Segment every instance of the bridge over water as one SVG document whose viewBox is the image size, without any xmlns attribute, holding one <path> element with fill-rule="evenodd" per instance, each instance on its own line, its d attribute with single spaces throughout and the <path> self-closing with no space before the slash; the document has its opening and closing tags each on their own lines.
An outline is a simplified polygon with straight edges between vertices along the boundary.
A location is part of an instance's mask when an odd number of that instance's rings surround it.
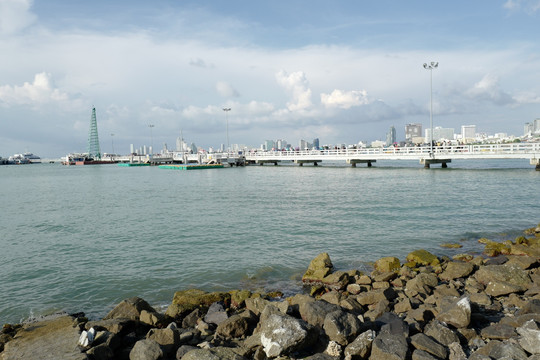
<svg viewBox="0 0 540 360">
<path fill-rule="evenodd" d="M 536 170 L 540 170 L 540 143 L 513 143 L 509 144 L 471 145 L 446 146 L 420 147 L 361 148 L 357 149 L 306 150 L 302 151 L 259 151 L 245 153 L 246 162 L 258 164 L 272 163 L 276 165 L 282 161 L 290 161 L 302 165 L 306 163 L 311 163 L 315 165 L 323 161 L 345 161 L 353 166 L 364 162 L 369 168 L 373 162 L 384 160 L 416 160 L 427 168 L 432 164 L 440 164 L 444 168 L 454 159 L 466 160 L 471 159 L 529 159 L 531 165 L 535 166 Z"/>
</svg>

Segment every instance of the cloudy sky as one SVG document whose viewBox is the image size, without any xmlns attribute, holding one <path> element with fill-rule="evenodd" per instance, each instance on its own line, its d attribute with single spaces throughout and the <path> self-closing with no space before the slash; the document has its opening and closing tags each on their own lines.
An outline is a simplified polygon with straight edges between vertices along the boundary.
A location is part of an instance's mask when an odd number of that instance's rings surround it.
<svg viewBox="0 0 540 360">
<path fill-rule="evenodd" d="M 283 139 L 296 145 L 300 139 L 320 138 L 321 144 L 350 143 L 383 139 L 390 126 L 396 126 L 399 141 L 404 137 L 404 124 L 416 121 L 429 127 L 430 73 L 421 66 L 424 62 L 439 61 L 439 68 L 433 71 L 433 95 L 434 125 L 459 129 L 463 124 L 476 124 L 479 132 L 522 135 L 524 123 L 540 117 L 540 0 L 375 1 L 279 0 L 274 1 L 122 0 L 0 0 L 0 157 L 29 150 L 43 157 L 55 157 L 86 149 L 92 106 L 96 107 L 102 152 L 128 153 L 130 144 L 138 147 L 153 142 L 155 150 L 167 143 L 171 149 L 182 130 L 185 140 L 206 147 L 227 143 L 225 106 L 232 109 L 228 114 L 230 143 L 258 146 L 266 139 Z"/>
</svg>

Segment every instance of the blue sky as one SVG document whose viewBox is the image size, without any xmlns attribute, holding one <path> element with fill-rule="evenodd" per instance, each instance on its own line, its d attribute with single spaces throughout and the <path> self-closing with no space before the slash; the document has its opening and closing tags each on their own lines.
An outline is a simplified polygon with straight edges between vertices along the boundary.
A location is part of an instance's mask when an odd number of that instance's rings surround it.
<svg viewBox="0 0 540 360">
<path fill-rule="evenodd" d="M 46 158 L 85 150 L 92 106 L 96 107 L 102 152 L 111 152 L 113 140 L 116 153 L 127 153 L 130 145 L 150 145 L 150 123 L 155 149 L 166 143 L 172 148 L 181 129 L 186 140 L 205 147 L 226 143 L 226 117 L 222 107 L 233 108 L 228 115 L 230 142 L 256 147 L 267 139 L 283 139 L 297 146 L 299 140 L 319 137 L 322 144 L 353 143 L 383 139 L 390 126 L 395 126 L 401 140 L 405 123 L 418 122 L 429 127 L 429 72 L 422 68 L 424 62 L 439 61 L 439 68 L 433 71 L 434 125 L 460 130 L 461 125 L 476 124 L 479 132 L 522 135 L 524 123 L 540 117 L 540 46 L 537 39 L 540 32 L 540 0 L 462 1 L 445 2 L 411 1 L 271 1 L 160 1 L 0 0 L 0 157 L 28 150 Z"/>
</svg>

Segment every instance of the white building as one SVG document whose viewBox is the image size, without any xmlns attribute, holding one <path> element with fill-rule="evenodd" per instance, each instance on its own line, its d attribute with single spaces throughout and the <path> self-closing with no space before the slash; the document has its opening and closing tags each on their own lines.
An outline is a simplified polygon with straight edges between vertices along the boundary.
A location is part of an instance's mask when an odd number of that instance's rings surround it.
<svg viewBox="0 0 540 360">
<path fill-rule="evenodd" d="M 540 118 L 538 118 L 534 120 L 534 122 L 533 133 L 538 134 L 540 134 Z"/>
<path fill-rule="evenodd" d="M 433 137 L 434 141 L 447 140 L 454 140 L 454 130 L 453 128 L 449 128 L 435 127 L 433 130 Z M 427 143 L 431 143 L 431 129 L 425 129 L 425 138 Z"/>
<path fill-rule="evenodd" d="M 422 135 L 422 124 L 418 123 L 411 123 L 405 125 L 405 137 L 406 141 L 412 141 L 413 138 L 421 137 Z"/>
<path fill-rule="evenodd" d="M 461 128 L 461 140 L 465 143 L 473 142 L 475 140 L 476 136 L 476 125 L 462 125 Z"/>
<path fill-rule="evenodd" d="M 371 142 L 371 147 L 374 148 L 381 148 L 385 146 L 386 142 L 384 141 L 378 140 L 376 140 Z"/>
</svg>

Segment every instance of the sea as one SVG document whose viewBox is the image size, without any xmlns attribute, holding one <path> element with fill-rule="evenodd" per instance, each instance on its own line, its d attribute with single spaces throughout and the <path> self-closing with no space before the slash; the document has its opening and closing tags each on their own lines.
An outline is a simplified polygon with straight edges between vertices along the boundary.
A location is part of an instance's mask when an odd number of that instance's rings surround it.
<svg viewBox="0 0 540 360">
<path fill-rule="evenodd" d="M 403 261 L 409 252 L 423 248 L 439 256 L 451 256 L 461 252 L 482 253 L 478 239 L 484 237 L 499 241 L 516 238 L 540 222 L 540 173 L 526 160 L 463 160 L 451 162 L 446 170 L 435 164 L 428 170 L 416 162 L 380 161 L 370 168 L 360 164 L 355 168 L 343 163 L 322 163 L 318 166 L 272 165 L 186 171 L 168 170 L 157 167 L 120 167 L 115 165 L 69 166 L 51 163 L 0 167 L 0 323 L 15 323 L 57 312 L 85 312 L 90 319 L 101 318 L 123 299 L 138 295 L 159 309 L 166 309 L 176 291 L 192 288 L 214 291 L 241 289 L 256 291 L 280 290 L 286 295 L 304 292 L 301 277 L 312 259 L 322 252 L 328 252 L 336 269 L 370 271 L 372 262 L 384 256 L 396 256 Z M 463 248 L 451 249 L 441 247 L 442 243 L 460 243 Z"/>
</svg>

